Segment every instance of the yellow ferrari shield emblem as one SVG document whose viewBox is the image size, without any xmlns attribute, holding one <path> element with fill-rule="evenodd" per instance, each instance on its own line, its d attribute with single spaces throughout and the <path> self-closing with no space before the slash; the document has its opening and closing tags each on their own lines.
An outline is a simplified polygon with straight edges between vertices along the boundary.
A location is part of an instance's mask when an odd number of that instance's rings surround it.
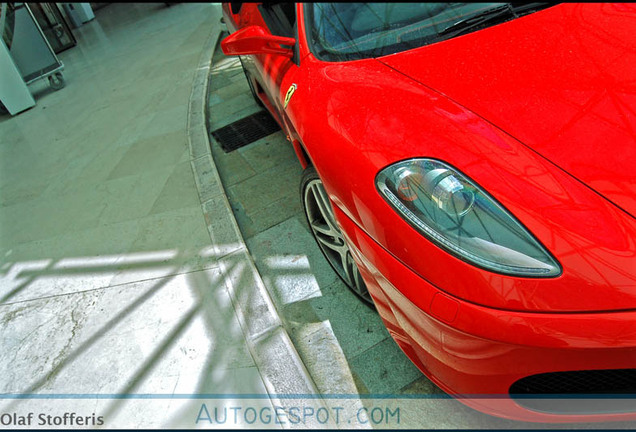
<svg viewBox="0 0 636 432">
<path fill-rule="evenodd" d="M 284 108 L 286 109 L 289 102 L 297 87 L 297 86 L 295 83 L 291 85 L 287 91 L 284 102 Z"/>
</svg>

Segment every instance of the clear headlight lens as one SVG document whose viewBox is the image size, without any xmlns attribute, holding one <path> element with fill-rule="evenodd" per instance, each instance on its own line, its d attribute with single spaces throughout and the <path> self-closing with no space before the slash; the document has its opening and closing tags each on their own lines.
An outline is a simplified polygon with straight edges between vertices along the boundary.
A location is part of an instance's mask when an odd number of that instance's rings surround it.
<svg viewBox="0 0 636 432">
<path fill-rule="evenodd" d="M 507 211 L 492 198 L 469 179 L 451 167 L 439 161 L 430 159 L 413 159 L 394 164 L 382 170 L 376 178 L 377 187 L 385 200 L 410 224 L 433 242 L 462 259 L 475 265 L 495 272 L 510 275 L 530 277 L 553 277 L 562 273 L 559 264 L 541 244 Z"/>
</svg>

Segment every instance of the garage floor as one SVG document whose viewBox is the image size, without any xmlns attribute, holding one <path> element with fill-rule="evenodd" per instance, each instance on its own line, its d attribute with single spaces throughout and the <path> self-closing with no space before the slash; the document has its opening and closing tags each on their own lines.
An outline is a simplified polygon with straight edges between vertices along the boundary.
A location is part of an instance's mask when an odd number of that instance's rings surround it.
<svg viewBox="0 0 636 432">
<path fill-rule="evenodd" d="M 212 142 L 212 151 L 235 216 L 257 267 L 291 331 L 292 340 L 301 353 L 320 352 L 322 357 L 305 362 L 315 379 L 319 373 L 318 386 L 322 393 L 356 393 L 393 394 L 415 386 L 425 386 L 427 391 L 439 391 L 412 364 L 390 337 L 376 312 L 359 301 L 346 287 L 326 261 L 308 229 L 298 192 L 302 169 L 290 144 L 279 131 L 230 153 L 225 153 L 216 142 Z M 225 58 L 217 46 L 211 71 L 209 106 L 210 129 L 214 130 L 240 118 L 261 110 L 252 98 L 238 58 Z M 344 366 L 351 368 L 350 373 L 338 374 Z M 332 367 L 335 360 L 340 367 Z"/>
<path fill-rule="evenodd" d="M 1 399 L 1 413 L 55 412 L 97 413 L 105 418 L 106 427 L 194 427 L 201 402 L 195 399 L 125 399 L 126 395 L 254 394 L 267 396 L 266 386 L 250 350 L 228 291 L 202 210 L 188 147 L 188 104 L 199 59 L 207 40 L 219 33 L 221 7 L 208 4 L 112 4 L 96 12 L 96 19 L 75 30 L 79 45 L 61 54 L 67 86 L 55 93 L 41 80 L 30 86 L 38 105 L 14 117 L 0 117 L 0 394 L 39 394 L 39 400 Z M 45 395 L 68 395 L 62 399 Z"/>
</svg>

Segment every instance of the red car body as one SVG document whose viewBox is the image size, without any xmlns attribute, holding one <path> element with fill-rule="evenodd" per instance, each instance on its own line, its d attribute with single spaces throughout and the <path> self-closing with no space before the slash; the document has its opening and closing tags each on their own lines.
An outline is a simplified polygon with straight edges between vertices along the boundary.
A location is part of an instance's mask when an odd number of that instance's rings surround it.
<svg viewBox="0 0 636 432">
<path fill-rule="evenodd" d="M 586 421 L 635 418 L 636 408 L 594 412 L 558 413 L 533 409 L 510 395 L 511 385 L 525 378 L 550 372 L 636 370 L 636 30 L 636 6 L 627 4 L 559 4 L 520 18 L 437 43 L 383 57 L 339 62 L 322 61 L 309 51 L 302 3 L 297 6 L 297 65 L 287 53 L 253 53 L 250 65 L 260 97 L 292 142 L 303 167 L 314 165 L 332 202 L 337 219 L 379 313 L 394 339 L 408 356 L 432 381 L 470 406 L 491 414 L 530 421 Z M 402 219 L 379 194 L 374 181 L 379 171 L 395 162 L 417 157 L 431 157 L 452 165 L 476 182 L 520 221 L 561 264 L 561 275 L 551 278 L 528 278 L 507 276 L 476 267 L 439 248 Z M 231 32 L 255 25 L 268 29 L 255 4 L 245 3 L 237 15 L 224 3 L 225 22 Z M 233 34 L 222 45 L 227 55 L 237 44 Z M 286 95 L 292 83 L 297 88 L 284 108 Z M 483 399 L 474 395 L 498 395 Z"/>
</svg>

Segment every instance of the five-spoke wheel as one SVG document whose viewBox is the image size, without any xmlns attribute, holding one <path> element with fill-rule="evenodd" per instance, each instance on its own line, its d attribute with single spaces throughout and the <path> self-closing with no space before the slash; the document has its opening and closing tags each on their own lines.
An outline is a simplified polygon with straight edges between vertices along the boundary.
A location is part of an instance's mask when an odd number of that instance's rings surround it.
<svg viewBox="0 0 636 432">
<path fill-rule="evenodd" d="M 368 304 L 373 305 L 370 295 L 341 232 L 336 222 L 331 204 L 322 182 L 314 168 L 309 166 L 304 172 L 301 183 L 301 197 L 310 229 L 320 248 L 332 267 L 350 289 Z"/>
</svg>

